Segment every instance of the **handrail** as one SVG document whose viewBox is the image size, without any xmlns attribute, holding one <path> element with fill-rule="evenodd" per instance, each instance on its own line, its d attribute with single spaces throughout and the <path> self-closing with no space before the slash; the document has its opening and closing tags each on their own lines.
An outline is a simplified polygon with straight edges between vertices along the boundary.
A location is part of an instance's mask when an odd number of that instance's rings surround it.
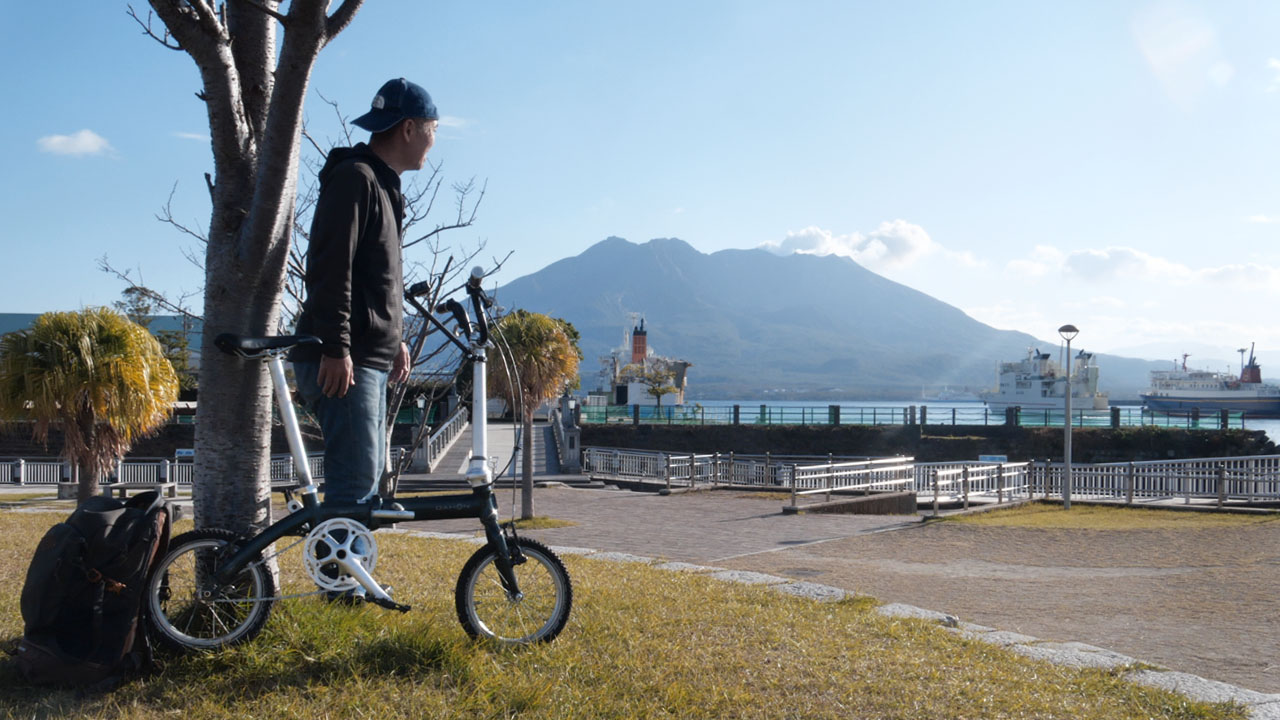
<svg viewBox="0 0 1280 720">
<path fill-rule="evenodd" d="M 419 445 L 414 454 L 414 462 L 421 462 L 428 473 L 433 472 L 437 464 L 466 428 L 469 422 L 469 414 L 465 406 L 459 405 L 441 425 L 433 431 L 426 441 Z"/>
<path fill-rule="evenodd" d="M 553 437 L 556 444 L 557 458 L 561 467 L 566 466 L 566 441 L 563 426 L 563 418 L 559 407 L 552 409 L 549 415 L 549 421 L 553 430 Z"/>
<path fill-rule="evenodd" d="M 760 404 L 705 405 L 694 403 L 676 406 L 657 406 L 645 404 L 615 405 L 583 405 L 581 415 L 583 424 L 637 423 L 679 425 L 865 425 L 1000 426 L 1009 423 L 1029 427 L 1061 427 L 1065 421 L 1063 410 L 1023 407 L 1011 417 L 1003 410 L 994 410 L 984 405 L 975 403 L 958 406 L 947 403 L 931 404 L 927 402 L 897 405 L 861 405 L 837 402 L 820 405 L 795 406 Z M 1207 413 L 1201 416 L 1148 410 L 1141 406 L 1117 406 L 1104 410 L 1075 408 L 1070 419 L 1075 427 L 1142 426 L 1178 427 L 1217 430 L 1245 428 L 1246 422 L 1241 412 L 1231 412 L 1224 418 L 1221 412 Z"/>
<path fill-rule="evenodd" d="M 1018 461 L 1004 463 L 969 461 L 942 463 L 918 463 L 909 458 L 888 458 L 822 463 L 780 461 L 769 455 L 673 453 L 616 448 L 584 447 L 584 472 L 596 478 L 660 483 L 672 487 L 710 483 L 794 490 L 795 495 L 888 490 L 891 482 L 872 482 L 865 477 L 873 467 L 889 468 L 910 465 L 914 482 L 891 481 L 914 489 L 918 496 L 938 496 L 939 501 L 970 503 L 971 498 L 988 497 L 999 503 L 1015 498 L 1060 496 L 1064 467 L 1059 463 Z M 1122 463 L 1073 464 L 1072 491 L 1075 496 L 1133 501 L 1147 499 L 1211 500 L 1220 504 L 1233 499 L 1247 502 L 1280 500 L 1280 455 L 1215 458 L 1198 458 Z"/>
</svg>

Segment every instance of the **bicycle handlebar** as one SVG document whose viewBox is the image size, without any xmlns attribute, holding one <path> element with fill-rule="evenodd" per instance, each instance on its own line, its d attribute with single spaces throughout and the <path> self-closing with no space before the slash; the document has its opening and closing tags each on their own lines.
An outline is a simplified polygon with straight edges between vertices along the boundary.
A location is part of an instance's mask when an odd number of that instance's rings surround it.
<svg viewBox="0 0 1280 720">
<path fill-rule="evenodd" d="M 486 310 L 493 305 L 493 301 L 483 292 L 482 283 L 485 274 L 481 267 L 477 266 L 472 269 L 471 274 L 466 286 L 466 291 L 470 298 L 476 319 L 476 326 L 479 336 L 479 344 L 483 346 L 488 344 L 489 332 Z"/>
<path fill-rule="evenodd" d="M 420 299 L 430 293 L 430 285 L 428 281 L 417 282 L 405 290 L 405 299 L 411 305 L 429 322 L 445 332 L 447 338 L 456 344 L 467 354 L 471 354 L 470 349 L 456 337 L 446 329 L 433 313 L 450 313 L 459 330 L 469 339 L 476 333 L 476 344 L 482 347 L 489 343 L 489 330 L 486 312 L 495 303 L 484 291 L 481 285 L 485 274 L 482 268 L 478 266 L 473 269 L 464 289 L 470 299 L 476 319 L 473 324 L 464 305 L 457 300 L 450 298 L 430 309 L 424 306 Z"/>
</svg>

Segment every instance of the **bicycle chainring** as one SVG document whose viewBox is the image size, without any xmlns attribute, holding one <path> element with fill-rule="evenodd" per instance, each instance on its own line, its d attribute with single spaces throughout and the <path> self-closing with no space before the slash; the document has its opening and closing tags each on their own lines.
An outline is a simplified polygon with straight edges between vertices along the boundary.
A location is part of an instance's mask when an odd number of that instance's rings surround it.
<svg viewBox="0 0 1280 720">
<path fill-rule="evenodd" d="M 376 567 L 377 555 L 377 546 L 371 531 L 360 522 L 346 518 L 334 518 L 318 524 L 306 537 L 303 553 L 304 567 L 317 586 L 326 591 L 342 592 L 353 589 L 360 585 L 356 579 L 342 570 L 338 558 L 353 559 L 371 574 Z"/>
</svg>

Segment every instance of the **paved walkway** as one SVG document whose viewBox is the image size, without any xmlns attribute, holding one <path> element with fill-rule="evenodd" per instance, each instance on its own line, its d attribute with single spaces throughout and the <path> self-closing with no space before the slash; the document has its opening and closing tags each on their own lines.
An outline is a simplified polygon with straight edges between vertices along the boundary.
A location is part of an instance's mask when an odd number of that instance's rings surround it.
<svg viewBox="0 0 1280 720">
<path fill-rule="evenodd" d="M 1036 638 L 1061 641 L 1069 657 L 1082 647 L 1109 648 L 1112 665 L 1137 658 L 1175 671 L 1182 689 L 1207 678 L 1264 693 L 1280 693 L 1280 629 L 1267 621 L 1274 611 L 1275 594 L 1269 591 L 1280 579 L 1280 522 L 1270 523 L 1256 534 L 1234 532 L 1230 537 L 1184 538 L 1185 547 L 1171 540 L 1183 531 L 1149 537 L 1134 535 L 1099 550 L 1098 536 L 1083 532 L 999 529 L 949 523 L 920 523 L 920 516 L 784 515 L 782 496 L 725 490 L 670 495 L 551 486 L 535 491 L 536 514 L 571 521 L 575 526 L 526 532 L 551 545 L 651 557 L 807 581 L 871 595 L 886 602 L 946 611 L 965 621 L 1001 629 L 1006 636 L 1036 643 L 1028 653 L 1051 649 Z M 479 531 L 474 519 L 401 524 L 401 528 L 470 535 Z M 1245 698 L 1263 698 L 1251 717 L 1280 717 L 1280 697 L 1242 691 Z M 512 514 L 512 493 L 499 490 L 499 507 L 504 517 Z M 1226 686 L 1210 682 L 1212 698 Z M 1198 542 L 1207 557 L 1191 556 Z M 1254 545 L 1247 552 L 1238 548 L 1240 542 Z"/>
<path fill-rule="evenodd" d="M 918 524 L 918 516 L 826 515 L 785 516 L 781 513 L 782 499 L 763 499 L 748 492 L 722 491 L 689 493 L 669 496 L 616 490 L 546 487 L 535 490 L 535 514 L 574 522 L 572 527 L 535 531 L 537 537 L 551 544 L 631 553 L 702 564 L 719 563 L 756 554 L 773 552 Z M 480 530 L 475 519 L 400 524 L 405 527 L 443 532 L 471 532 Z M 519 495 L 502 488 L 496 490 L 500 513 L 506 518 L 519 508 Z M 536 478 L 540 483 L 551 479 L 546 476 Z"/>
</svg>

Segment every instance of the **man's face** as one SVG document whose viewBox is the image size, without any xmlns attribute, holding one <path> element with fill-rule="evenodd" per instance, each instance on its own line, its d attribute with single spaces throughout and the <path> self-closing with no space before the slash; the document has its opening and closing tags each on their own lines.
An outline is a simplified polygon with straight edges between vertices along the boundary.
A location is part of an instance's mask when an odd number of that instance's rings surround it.
<svg viewBox="0 0 1280 720">
<path fill-rule="evenodd" d="M 409 144 L 409 153 L 412 160 L 414 169 L 419 170 L 424 166 L 426 157 L 429 151 L 434 144 L 438 121 L 418 119 L 409 124 L 412 128 Z"/>
</svg>

